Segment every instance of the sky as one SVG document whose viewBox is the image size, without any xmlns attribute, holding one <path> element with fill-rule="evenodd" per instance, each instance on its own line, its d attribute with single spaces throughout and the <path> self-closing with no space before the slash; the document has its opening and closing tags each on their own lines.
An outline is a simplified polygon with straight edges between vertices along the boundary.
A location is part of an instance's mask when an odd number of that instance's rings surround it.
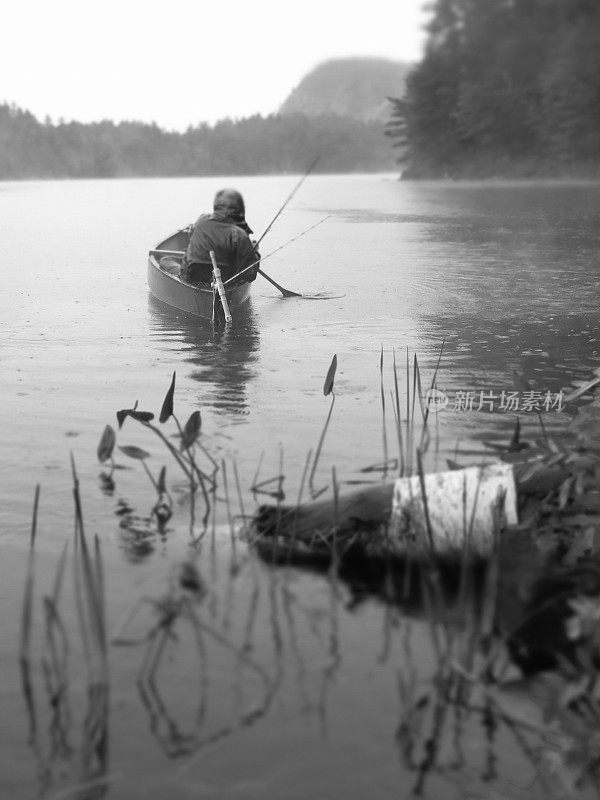
<svg viewBox="0 0 600 800">
<path fill-rule="evenodd" d="M 201 122 L 273 113 L 307 72 L 325 59 L 348 56 L 380 56 L 408 62 L 419 60 L 424 40 L 423 25 L 428 17 L 422 9 L 425 0 L 359 0 L 228 0 L 99 0 L 7 0 L 2 13 L 3 39 L 0 51 L 0 102 L 11 102 L 41 118 L 89 121 L 102 119 L 154 121 L 163 128 L 181 130 Z"/>
</svg>

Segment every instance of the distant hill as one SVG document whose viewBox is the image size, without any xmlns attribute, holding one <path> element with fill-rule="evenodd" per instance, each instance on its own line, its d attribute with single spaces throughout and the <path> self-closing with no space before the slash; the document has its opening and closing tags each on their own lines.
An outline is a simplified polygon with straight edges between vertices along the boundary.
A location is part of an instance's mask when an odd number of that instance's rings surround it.
<svg viewBox="0 0 600 800">
<path fill-rule="evenodd" d="M 389 118 L 389 105 L 386 99 L 388 95 L 397 97 L 402 94 L 406 75 L 412 69 L 412 65 L 381 58 L 346 58 L 325 61 L 306 75 L 281 106 L 280 113 L 284 115 L 299 113 L 314 116 L 333 114 L 368 121 L 379 120 L 384 121 Z"/>
</svg>

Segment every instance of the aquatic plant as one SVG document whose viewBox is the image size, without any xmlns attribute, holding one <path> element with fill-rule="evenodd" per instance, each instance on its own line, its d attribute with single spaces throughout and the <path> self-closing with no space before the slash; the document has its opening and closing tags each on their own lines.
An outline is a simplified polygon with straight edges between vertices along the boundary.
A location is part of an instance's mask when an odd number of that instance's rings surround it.
<svg viewBox="0 0 600 800">
<path fill-rule="evenodd" d="M 41 486 L 37 485 L 35 490 L 29 548 L 28 554 L 22 613 L 20 645 L 19 649 L 20 655 L 20 666 L 23 692 L 27 706 L 30 725 L 30 738 L 34 740 L 37 730 L 37 721 L 32 687 L 31 666 L 31 644 L 33 609 L 33 596 L 35 577 L 35 543 L 37 532 L 37 526 L 40 490 Z"/>
<path fill-rule="evenodd" d="M 168 592 L 156 599 L 146 598 L 137 602 L 113 636 L 113 644 L 120 646 L 145 645 L 145 651 L 137 680 L 140 697 L 150 717 L 151 726 L 169 757 L 190 756 L 205 747 L 255 723 L 266 714 L 274 695 L 271 679 L 265 669 L 247 653 L 248 647 L 234 644 L 221 632 L 207 622 L 207 599 L 214 589 L 209 590 L 199 571 L 195 559 L 193 555 L 173 572 Z M 249 709 L 237 708 L 232 720 L 218 725 L 210 730 L 208 715 L 210 699 L 210 680 L 208 674 L 209 640 L 234 656 L 240 669 L 246 669 L 258 679 L 262 687 L 260 699 Z M 190 632 L 200 681 L 196 713 L 184 734 L 169 709 L 169 702 L 164 698 L 168 692 L 168 685 L 159 673 L 166 667 L 164 663 L 168 645 L 177 642 L 181 649 L 184 624 Z M 134 626 L 137 615 L 143 605 L 150 605 L 155 620 L 137 636 L 127 635 L 127 631 Z M 186 653 L 186 662 L 189 667 L 189 654 Z"/>
<path fill-rule="evenodd" d="M 570 737 L 553 750 L 554 768 L 564 771 L 559 796 L 598 776 L 600 761 L 594 755 L 590 734 L 598 719 L 598 567 L 556 570 L 565 556 L 576 560 L 595 547 L 600 448 L 593 402 L 581 406 L 565 436 L 544 434 L 534 447 L 523 441 L 518 419 L 509 442 L 493 451 L 515 465 L 524 515 L 518 528 L 507 531 L 500 497 L 495 508 L 491 549 L 485 557 L 473 555 L 473 516 L 465 508 L 462 546 L 444 554 L 438 549 L 429 521 L 424 457 L 429 443 L 428 410 L 423 404 L 418 358 L 406 358 L 407 397 L 402 417 L 395 352 L 392 363 L 394 387 L 390 395 L 396 423 L 398 458 L 388 458 L 383 350 L 379 360 L 384 462 L 366 469 L 415 477 L 423 496 L 426 524 L 421 536 L 408 538 L 399 552 L 389 529 L 391 485 L 382 480 L 346 495 L 334 466 L 328 486 L 315 491 L 314 482 L 333 408 L 337 358 L 332 359 L 322 391 L 333 398 L 314 454 L 307 454 L 295 504 L 285 505 L 283 452 L 274 478 L 259 479 L 262 456 L 249 490 L 256 500 L 266 495 L 273 504 L 249 510 L 236 464 L 216 460 L 202 444 L 202 418 L 196 409 L 182 426 L 175 415 L 175 374 L 163 402 L 157 425 L 151 412 L 139 411 L 136 404 L 117 413 L 119 431 L 130 420 L 158 436 L 189 486 L 191 549 L 151 597 L 138 598 L 112 637 L 112 645 L 141 648 L 137 687 L 153 735 L 169 757 L 182 759 L 179 775 L 194 769 L 198 752 L 261 721 L 270 711 L 289 662 L 294 663 L 303 707 L 314 710 L 325 732 L 332 688 L 344 666 L 343 631 L 347 613 L 371 597 L 381 605 L 381 637 L 374 658 L 396 669 L 400 706 L 395 740 L 401 764 L 414 776 L 413 791 L 424 794 L 433 775 L 460 776 L 475 765 L 485 783 L 499 776 L 497 738 L 511 736 L 549 797 L 554 790 L 542 752 L 546 730 L 507 707 L 508 673 L 517 663 L 536 680 L 541 653 L 560 680 L 560 691 L 543 700 L 544 708 Z M 73 585 L 80 631 L 76 641 L 62 602 L 70 550 L 61 553 L 52 590 L 44 599 L 44 672 L 46 697 L 52 710 L 52 759 L 66 761 L 80 748 L 85 766 L 76 779 L 100 796 L 108 784 L 108 667 L 103 568 L 99 542 L 86 537 L 77 475 L 73 464 L 75 531 Z M 52 765 L 40 733 L 32 643 L 35 577 L 34 558 L 39 496 L 36 491 L 22 615 L 21 646 L 22 682 L 34 748 L 46 781 L 52 780 Z M 120 435 L 107 425 L 98 446 L 98 459 L 115 470 L 114 452 L 141 463 L 157 499 L 176 515 L 164 465 L 156 476 L 146 449 L 116 442 Z M 68 665 L 81 649 L 89 682 L 84 742 L 74 742 L 72 693 Z M 316 618 L 311 618 L 296 596 L 292 566 L 320 574 L 323 593 Z M 413 619 L 429 637 L 431 674 L 424 675 L 410 644 Z M 179 668 L 197 680 L 183 712 L 173 700 Z M 217 553 L 220 518 L 226 519 L 228 549 Z M 201 535 L 192 528 L 195 502 L 204 504 Z M 480 759 L 469 750 L 474 729 L 481 742 Z M 502 604 L 514 595 L 519 602 L 515 613 L 507 613 Z M 513 551 L 515 541 L 531 546 L 522 559 Z M 585 390 L 575 389 L 572 404 L 585 403 Z M 306 483 L 314 502 L 301 503 Z M 551 554 L 547 570 L 540 548 Z M 231 709 L 218 702 L 224 696 L 231 699 Z M 547 538 L 560 532 L 559 547 Z M 168 423 L 175 427 L 174 438 L 165 433 Z M 526 586 L 530 596 L 517 595 Z"/>
<path fill-rule="evenodd" d="M 276 515 L 263 505 L 255 517 L 253 544 L 269 564 L 294 565 L 337 576 L 360 598 L 367 594 L 408 609 L 417 602 L 429 627 L 437 671 L 426 690 L 411 695 L 409 675 L 400 682 L 404 714 L 398 729 L 398 742 L 404 765 L 416 772 L 415 792 L 423 793 L 428 775 L 447 768 L 443 757 L 449 739 L 454 742 L 458 768 L 465 765 L 464 731 L 469 720 L 479 719 L 488 746 L 484 774 L 489 781 L 497 775 L 494 742 L 502 729 L 512 736 L 549 796 L 563 797 L 582 788 L 585 781 L 598 781 L 600 757 L 588 747 L 590 733 L 600 714 L 598 695 L 600 659 L 597 602 L 600 590 L 597 554 L 600 530 L 598 477 L 600 473 L 600 417 L 594 409 L 600 404 L 599 379 L 584 381 L 566 396 L 567 407 L 580 403 L 596 388 L 595 398 L 580 407 L 562 436 L 549 436 L 540 418 L 542 437 L 533 446 L 522 440 L 519 419 L 507 445 L 493 445 L 497 457 L 514 464 L 521 502 L 522 522 L 510 535 L 503 529 L 501 496 L 495 510 L 494 545 L 488 559 L 474 559 L 471 550 L 472 516 L 465 515 L 464 549 L 447 559 L 437 554 L 429 523 L 419 547 L 398 557 L 389 541 L 386 551 L 386 487 L 370 488 L 346 497 L 335 496 L 303 507 L 278 507 Z M 511 661 L 535 674 L 541 669 L 557 670 L 563 685 L 558 700 L 544 699 L 545 712 L 570 733 L 552 751 L 552 764 L 545 757 L 544 728 L 505 709 L 505 674 Z M 412 394 L 407 392 L 406 435 L 400 421 L 398 388 L 392 398 L 396 416 L 401 470 L 411 474 L 416 400 L 421 393 L 418 363 L 413 359 Z M 427 522 L 427 497 L 422 450 L 414 448 Z M 516 609 L 507 614 L 503 609 L 519 578 L 523 580 Z M 590 565 L 567 569 L 564 578 L 558 567 L 562 560 L 590 558 Z M 423 424 L 420 444 L 427 445 L 427 412 L 422 410 Z M 519 553 L 525 541 L 529 545 L 519 567 Z M 384 652 L 388 652 L 390 625 L 388 621 Z M 550 769 L 561 777 L 553 786 Z M 380 507 L 374 514 L 371 501 Z M 407 382 L 411 375 L 407 358 Z M 524 601 L 526 586 L 531 596 Z M 389 460 L 379 467 L 384 472 Z"/>
<path fill-rule="evenodd" d="M 314 490 L 314 478 L 320 457 L 323 444 L 331 418 L 335 401 L 334 385 L 337 366 L 337 355 L 334 355 L 331 362 L 326 375 L 323 387 L 323 395 L 326 397 L 331 395 L 331 403 L 328 414 L 319 439 L 310 471 L 308 483 L 313 499 L 327 489 Z"/>
<path fill-rule="evenodd" d="M 214 458 L 199 441 L 201 432 L 201 415 L 199 410 L 193 411 L 183 427 L 174 411 L 174 396 L 176 376 L 174 372 L 159 413 L 159 424 L 163 424 L 172 418 L 177 428 L 180 446 L 178 450 L 154 422 L 153 412 L 137 411 L 137 401 L 131 409 L 122 409 L 116 412 L 119 430 L 128 418 L 135 420 L 159 438 L 189 482 L 190 495 L 192 499 L 190 503 L 190 529 L 194 529 L 195 500 L 196 490 L 200 488 L 204 502 L 204 511 L 200 538 L 205 535 L 211 512 L 210 492 L 215 489 L 218 466 Z M 141 448 L 130 445 L 119 446 L 120 451 L 125 455 L 141 462 L 157 494 L 157 499 L 151 511 L 161 530 L 172 515 L 172 499 L 166 487 L 166 467 L 162 467 L 156 480 L 146 464 L 149 453 Z M 111 457 L 116 443 L 116 434 L 110 426 L 106 426 L 98 447 L 99 460 L 104 461 Z M 210 464 L 210 473 L 203 470 L 198 464 L 196 448 L 204 455 Z"/>
<path fill-rule="evenodd" d="M 109 740 L 109 691 L 110 683 L 106 627 L 103 566 L 99 539 L 95 536 L 91 547 L 86 534 L 78 478 L 73 457 L 71 459 L 74 509 L 73 574 L 72 586 L 80 637 L 75 637 L 60 604 L 68 555 L 68 542 L 64 546 L 58 563 L 52 591 L 43 596 L 43 636 L 41 648 L 41 679 L 33 664 L 33 639 L 37 630 L 34 625 L 35 589 L 35 548 L 40 490 L 36 488 L 21 627 L 21 663 L 22 685 L 29 722 L 30 744 L 38 765 L 40 791 L 43 795 L 51 785 L 64 777 L 65 766 L 71 770 L 74 786 L 72 795 L 97 799 L 105 794 L 108 786 Z M 69 663 L 74 652 L 80 648 L 86 669 L 82 726 L 79 738 L 74 732 L 73 693 L 69 672 Z M 49 717 L 48 737 L 44 736 L 40 721 L 44 717 Z M 38 699 L 40 694 L 45 695 L 46 705 L 41 704 Z"/>
</svg>

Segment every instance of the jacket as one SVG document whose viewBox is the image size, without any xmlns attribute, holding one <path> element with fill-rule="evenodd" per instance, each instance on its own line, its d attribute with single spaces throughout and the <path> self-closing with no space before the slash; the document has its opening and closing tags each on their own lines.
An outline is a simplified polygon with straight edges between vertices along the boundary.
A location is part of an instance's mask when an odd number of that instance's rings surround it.
<svg viewBox="0 0 600 800">
<path fill-rule="evenodd" d="M 247 233 L 240 227 L 217 212 L 210 214 L 202 214 L 194 225 L 186 253 L 185 262 L 187 269 L 187 280 L 194 282 L 210 282 L 212 275 L 212 265 L 209 252 L 214 250 L 217 263 L 221 270 L 223 281 L 227 280 L 256 261 L 258 257 Z M 256 276 L 256 270 L 249 270 L 244 277 L 248 280 L 253 280 Z"/>
</svg>

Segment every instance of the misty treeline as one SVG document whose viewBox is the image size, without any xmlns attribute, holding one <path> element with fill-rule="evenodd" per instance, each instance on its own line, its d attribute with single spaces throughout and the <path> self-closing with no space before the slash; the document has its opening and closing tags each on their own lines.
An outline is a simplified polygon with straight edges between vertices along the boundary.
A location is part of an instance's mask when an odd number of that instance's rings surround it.
<svg viewBox="0 0 600 800">
<path fill-rule="evenodd" d="M 409 76 L 403 98 L 393 100 L 393 117 L 387 131 L 400 151 L 399 161 L 405 164 L 405 174 L 411 177 L 468 176 L 600 175 L 600 0 L 436 0 L 433 5 L 425 56 Z"/>
<path fill-rule="evenodd" d="M 93 123 L 38 121 L 34 115 L 13 105 L 3 104 L 0 108 L 0 179 L 37 178 L 79 178 L 90 177 L 228 175 L 300 172 L 318 155 L 322 155 L 318 167 L 320 172 L 374 171 L 394 168 L 394 160 L 380 122 L 365 122 L 345 117 L 331 116 L 310 117 L 299 114 L 262 117 L 258 115 L 236 121 L 224 120 L 213 125 L 201 124 L 182 133 L 165 131 L 153 123 L 104 121 Z"/>
</svg>

